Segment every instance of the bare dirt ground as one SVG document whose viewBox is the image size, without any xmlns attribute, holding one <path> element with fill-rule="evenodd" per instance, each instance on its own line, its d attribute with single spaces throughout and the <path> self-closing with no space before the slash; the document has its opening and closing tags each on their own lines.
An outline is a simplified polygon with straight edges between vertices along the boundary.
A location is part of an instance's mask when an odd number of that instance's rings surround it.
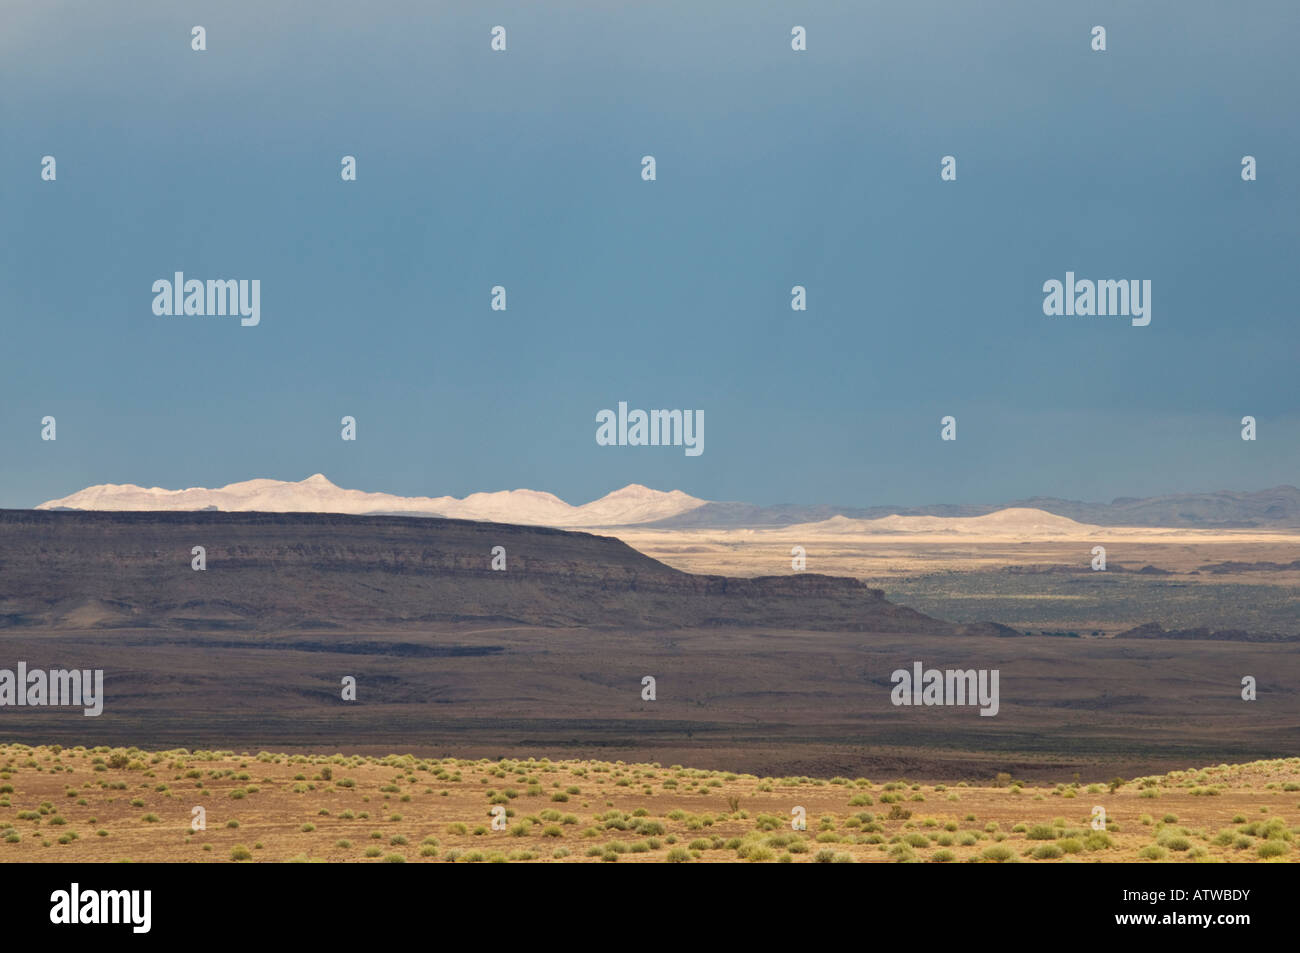
<svg viewBox="0 0 1300 953">
<path fill-rule="evenodd" d="M 650 764 L 592 761 L 421 759 L 410 756 L 364 757 L 0 745 L 0 861 L 57 861 L 602 862 L 1294 862 L 1300 825 L 1300 758 L 1208 767 L 1126 780 L 1101 778 L 1044 786 L 1025 785 L 1006 775 L 978 783 L 921 784 L 902 779 L 765 777 Z M 493 827 L 493 809 L 504 813 L 504 830 Z M 806 830 L 793 829 L 802 808 Z M 203 829 L 196 829 L 196 808 L 202 808 Z"/>
</svg>

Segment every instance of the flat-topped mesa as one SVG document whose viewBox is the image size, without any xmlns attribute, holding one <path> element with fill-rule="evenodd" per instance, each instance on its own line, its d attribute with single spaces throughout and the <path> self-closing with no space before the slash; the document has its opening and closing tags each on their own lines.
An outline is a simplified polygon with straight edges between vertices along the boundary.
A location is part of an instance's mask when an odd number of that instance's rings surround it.
<svg viewBox="0 0 1300 953">
<path fill-rule="evenodd" d="M 285 513 L 0 511 L 0 626 L 241 628 L 261 630 L 490 619 L 551 626 L 647 628 L 727 625 L 855 632 L 956 632 L 957 628 L 888 602 L 881 591 L 856 580 L 806 573 L 745 579 L 687 574 L 662 564 L 615 538 L 547 528 L 444 519 Z M 203 547 L 203 571 L 193 569 L 197 546 Z"/>
<path fill-rule="evenodd" d="M 1184 629 L 1167 630 L 1157 622 L 1148 622 L 1116 634 L 1115 639 L 1155 639 L 1209 641 L 1264 642 L 1300 642 L 1300 631 L 1282 632 L 1255 632 L 1239 629 L 1224 629 L 1214 630 L 1207 626 L 1202 626 Z"/>
</svg>

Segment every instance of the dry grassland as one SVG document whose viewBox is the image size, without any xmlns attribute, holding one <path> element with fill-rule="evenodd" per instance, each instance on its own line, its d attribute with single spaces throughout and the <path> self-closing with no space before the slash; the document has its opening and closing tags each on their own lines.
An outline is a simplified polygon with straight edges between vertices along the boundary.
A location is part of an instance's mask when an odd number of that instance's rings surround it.
<svg viewBox="0 0 1300 953">
<path fill-rule="evenodd" d="M 593 761 L 418 759 L 411 756 L 361 757 L 11 746 L 0 746 L 0 861 L 33 861 L 622 862 L 1293 862 L 1300 825 L 1300 758 L 1216 766 L 1149 777 L 1033 787 L 1004 776 L 976 783 L 919 784 L 904 780 L 770 778 L 656 765 Z M 806 831 L 791 829 L 796 807 L 806 812 Z M 1093 829 L 1094 808 L 1105 808 L 1106 831 Z M 195 807 L 204 808 L 205 830 L 191 829 Z M 505 830 L 493 829 L 493 808 L 505 810 Z"/>
</svg>

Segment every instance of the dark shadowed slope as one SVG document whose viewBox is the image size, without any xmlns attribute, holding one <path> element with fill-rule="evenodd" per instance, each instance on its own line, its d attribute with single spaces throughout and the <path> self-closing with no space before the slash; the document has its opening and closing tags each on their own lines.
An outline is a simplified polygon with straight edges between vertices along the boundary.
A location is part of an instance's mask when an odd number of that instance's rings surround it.
<svg viewBox="0 0 1300 953">
<path fill-rule="evenodd" d="M 551 529 L 443 519 L 271 513 L 144 513 L 0 511 L 0 627 L 145 628 L 225 628 L 263 631 L 357 625 L 500 620 L 546 626 L 682 627 L 760 625 L 795 629 L 945 633 L 959 629 L 886 601 L 880 591 L 855 580 L 807 574 L 747 579 L 692 575 L 670 568 L 613 538 Z M 491 570 L 493 548 L 505 548 L 506 571 Z M 191 568 L 195 546 L 205 547 L 206 571 Z"/>
</svg>

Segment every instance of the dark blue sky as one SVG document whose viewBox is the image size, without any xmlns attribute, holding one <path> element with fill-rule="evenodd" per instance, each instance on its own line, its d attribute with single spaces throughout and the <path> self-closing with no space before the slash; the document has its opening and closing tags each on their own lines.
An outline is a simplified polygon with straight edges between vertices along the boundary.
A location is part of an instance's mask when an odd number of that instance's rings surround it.
<svg viewBox="0 0 1300 953">
<path fill-rule="evenodd" d="M 341 486 L 432 496 L 528 486 L 580 503 L 631 481 L 716 499 L 859 504 L 995 501 L 1037 494 L 1089 498 L 1300 483 L 1296 260 L 1300 248 L 1299 11 L 1293 2 L 1227 3 L 970 3 L 614 4 L 241 3 L 33 3 L 5 8 L 0 55 L 0 507 L 29 506 L 102 481 L 178 487 L 323 472 Z M 1153 321 L 1044 317 L 1042 283 L 1070 270 L 1082 277 L 1151 279 Z M 261 279 L 261 325 L 244 329 L 235 318 L 155 317 L 151 284 L 180 270 L 189 277 Z M 704 409 L 707 449 L 598 447 L 595 414 L 623 399 L 634 407 Z M 790 311 L 792 285 L 808 287 L 808 312 Z M 939 181 L 942 155 L 957 156 L 958 181 Z M 1259 418 L 1258 442 L 1238 438 L 1244 414 Z M 491 53 L 489 29 L 507 27 L 508 52 Z M 489 310 L 489 289 L 507 287 L 509 311 Z M 808 52 L 790 51 L 792 25 L 808 28 Z M 943 415 L 958 417 L 958 441 L 939 441 Z M 358 157 L 358 181 L 340 181 L 342 155 Z M 339 440 L 342 415 L 358 418 L 359 440 Z M 1258 157 L 1259 181 L 1240 180 L 1244 154 Z M 40 418 L 57 417 L 58 441 L 40 441 Z M 190 51 L 192 25 L 207 27 L 207 52 Z M 1094 23 L 1108 29 L 1106 53 L 1088 47 Z M 658 181 L 640 180 L 642 155 L 657 157 Z M 57 182 L 40 181 L 44 154 L 57 157 Z"/>
</svg>

